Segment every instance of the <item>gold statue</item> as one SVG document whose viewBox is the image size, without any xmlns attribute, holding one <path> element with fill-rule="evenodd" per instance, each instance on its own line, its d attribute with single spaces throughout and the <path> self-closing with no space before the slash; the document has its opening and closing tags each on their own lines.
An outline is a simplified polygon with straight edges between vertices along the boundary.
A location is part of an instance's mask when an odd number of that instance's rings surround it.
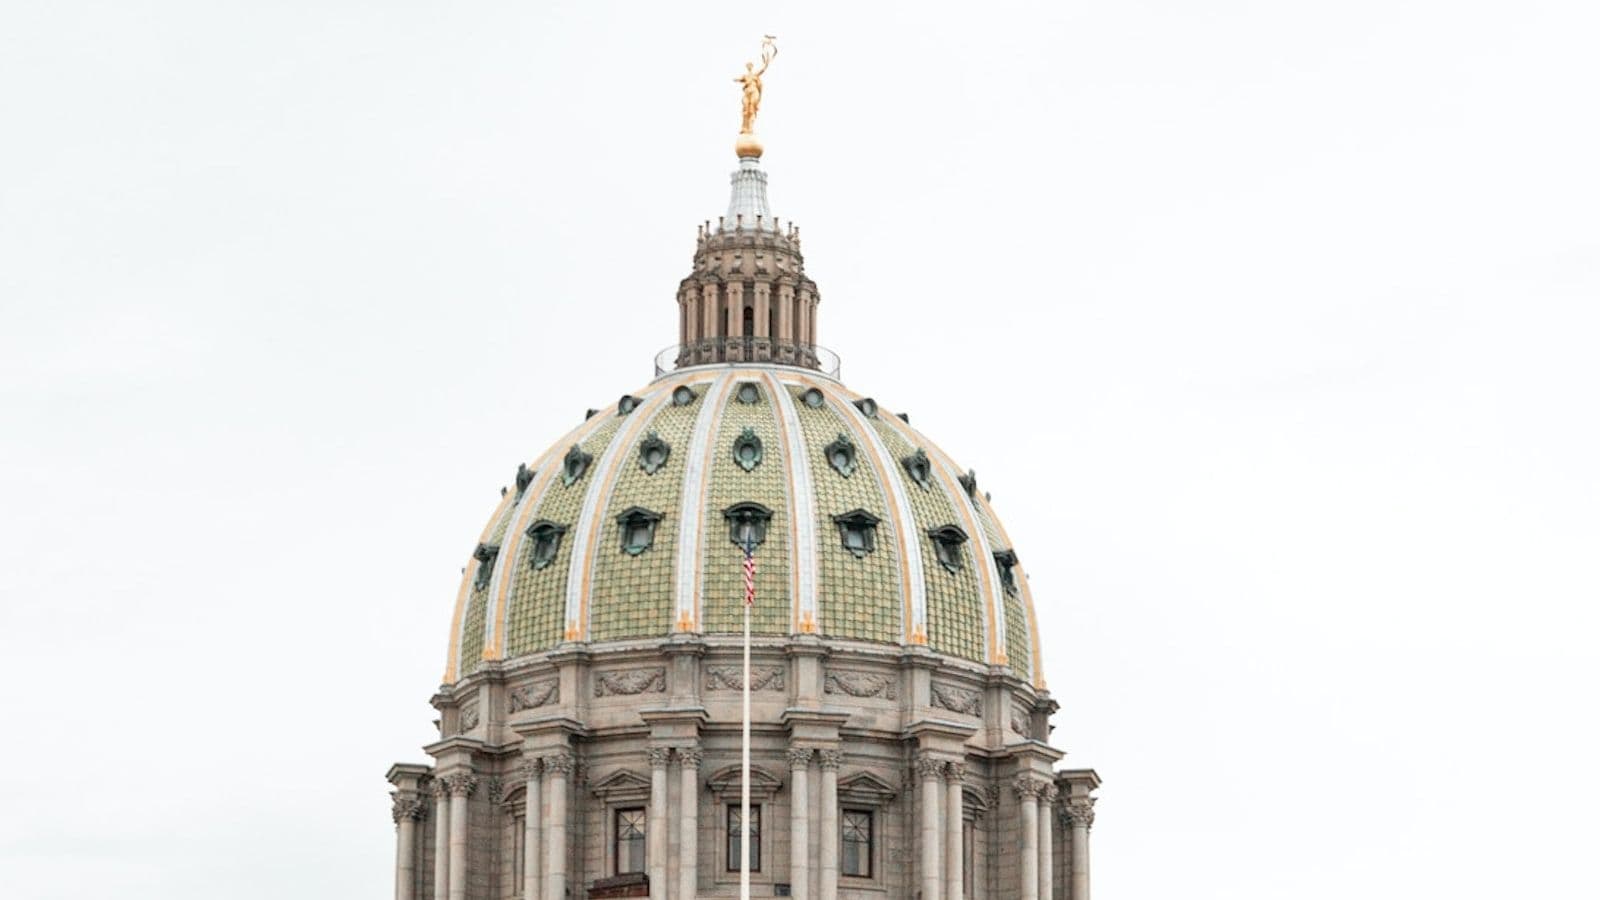
<svg viewBox="0 0 1600 900">
<path fill-rule="evenodd" d="M 777 54 L 774 35 L 765 35 L 761 47 L 762 65 L 758 71 L 752 62 L 746 62 L 746 72 L 733 80 L 742 85 L 742 115 L 740 135 L 753 135 L 755 119 L 758 113 L 762 95 L 762 77 Z"/>
</svg>

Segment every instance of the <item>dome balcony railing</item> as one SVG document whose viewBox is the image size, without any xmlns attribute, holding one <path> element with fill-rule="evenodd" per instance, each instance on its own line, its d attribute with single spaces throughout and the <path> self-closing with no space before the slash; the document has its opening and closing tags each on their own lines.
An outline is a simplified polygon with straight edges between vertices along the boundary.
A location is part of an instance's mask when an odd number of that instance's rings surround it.
<svg viewBox="0 0 1600 900">
<path fill-rule="evenodd" d="M 760 337 L 732 337 L 709 339 L 666 347 L 654 359 L 654 370 L 657 377 L 674 370 L 693 366 L 716 365 L 735 365 L 751 363 L 791 366 L 816 370 L 836 380 L 840 371 L 840 357 L 834 352 L 819 345 L 789 342 Z"/>
</svg>

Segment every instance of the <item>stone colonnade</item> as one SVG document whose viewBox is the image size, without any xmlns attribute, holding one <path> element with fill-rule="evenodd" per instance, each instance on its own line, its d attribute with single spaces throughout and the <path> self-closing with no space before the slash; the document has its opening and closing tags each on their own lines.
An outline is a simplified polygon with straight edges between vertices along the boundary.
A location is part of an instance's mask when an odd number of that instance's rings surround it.
<svg viewBox="0 0 1600 900">
<path fill-rule="evenodd" d="M 1094 819 L 1094 798 L 1088 794 L 1099 782 L 1063 772 L 1055 784 L 1041 775 L 1026 771 L 1011 781 L 1019 805 L 1018 896 L 1022 900 L 1089 900 L 1089 835 Z M 433 816 L 434 848 L 430 895 L 438 900 L 467 900 L 467 803 L 479 783 L 471 772 L 457 771 L 428 778 L 425 767 L 417 766 L 394 794 L 393 816 L 397 829 L 395 888 L 397 900 L 417 900 L 428 873 L 418 873 L 420 823 Z M 793 897 L 837 900 L 839 883 L 838 773 L 843 753 L 835 746 L 790 745 L 787 756 L 790 766 L 790 884 Z M 521 900 L 565 900 L 582 886 L 569 884 L 569 800 L 576 759 L 570 747 L 530 752 L 518 771 L 525 783 L 524 852 L 517 893 Z M 699 798 L 702 755 L 700 747 L 650 747 L 651 789 L 646 847 L 652 900 L 695 900 L 699 887 L 699 803 L 670 805 L 666 802 L 671 766 L 678 766 L 680 797 Z M 917 819 L 920 900 L 963 900 L 964 762 L 924 750 L 913 759 L 918 788 Z M 1057 891 L 1054 870 L 1055 827 L 1063 827 L 1067 867 Z M 667 851 L 675 830 L 678 847 L 678 877 L 670 884 Z M 820 771 L 816 817 L 812 821 L 811 769 Z"/>
</svg>

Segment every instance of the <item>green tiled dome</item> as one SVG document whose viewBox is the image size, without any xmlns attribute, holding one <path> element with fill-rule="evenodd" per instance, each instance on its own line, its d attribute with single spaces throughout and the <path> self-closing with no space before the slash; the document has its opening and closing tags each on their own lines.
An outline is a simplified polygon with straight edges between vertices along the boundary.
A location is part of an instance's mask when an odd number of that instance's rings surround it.
<svg viewBox="0 0 1600 900">
<path fill-rule="evenodd" d="M 736 633 L 742 628 L 743 550 L 734 540 L 727 511 L 747 508 L 766 521 L 758 547 L 753 631 L 761 635 L 815 633 L 822 637 L 896 645 L 924 645 L 935 652 L 979 663 L 1006 665 L 1037 685 L 1037 653 L 1029 588 L 1005 532 L 984 498 L 946 455 L 900 418 L 818 372 L 797 366 L 692 366 L 671 372 L 588 419 L 526 466 L 471 549 L 451 626 L 447 683 L 478 670 L 483 660 L 515 659 L 569 642 L 601 643 L 665 637 L 677 632 Z"/>
</svg>

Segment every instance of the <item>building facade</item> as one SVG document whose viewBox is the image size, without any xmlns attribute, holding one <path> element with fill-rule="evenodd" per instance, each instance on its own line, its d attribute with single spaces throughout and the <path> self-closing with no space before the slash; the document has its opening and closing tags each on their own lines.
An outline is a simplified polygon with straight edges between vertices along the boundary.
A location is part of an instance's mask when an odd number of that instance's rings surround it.
<svg viewBox="0 0 1600 900">
<path fill-rule="evenodd" d="M 679 342 L 657 358 L 656 379 L 596 411 L 540 456 L 522 463 L 472 549 L 455 605 L 430 763 L 391 767 L 397 840 L 395 880 L 399 900 L 493 900 L 636 896 L 670 900 L 736 896 L 738 886 L 744 545 L 753 545 L 751 816 L 752 896 L 945 900 L 1088 900 L 1089 840 L 1098 777 L 1092 770 L 1056 768 L 1063 753 L 1047 744 L 1056 705 L 1046 689 L 1030 588 L 1017 550 L 974 477 L 888 407 L 840 382 L 837 358 L 817 344 L 818 287 L 806 276 L 798 229 L 770 215 L 759 143 L 741 138 L 727 214 L 700 227 L 691 274 L 678 285 Z"/>
</svg>

